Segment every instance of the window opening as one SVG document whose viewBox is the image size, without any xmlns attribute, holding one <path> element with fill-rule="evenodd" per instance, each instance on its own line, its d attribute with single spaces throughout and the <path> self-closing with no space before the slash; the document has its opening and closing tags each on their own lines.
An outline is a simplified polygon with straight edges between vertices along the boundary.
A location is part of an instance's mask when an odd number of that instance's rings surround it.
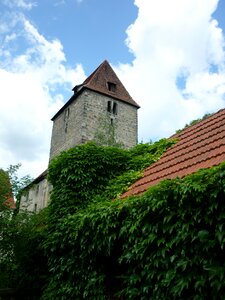
<svg viewBox="0 0 225 300">
<path fill-rule="evenodd" d="M 113 114 L 116 115 L 117 113 L 117 103 L 115 102 L 113 102 Z"/>
<path fill-rule="evenodd" d="M 112 114 L 115 115 L 117 115 L 118 109 L 118 104 L 116 102 L 112 101 L 108 101 L 107 104 L 107 111 Z"/>
<path fill-rule="evenodd" d="M 68 125 L 68 123 L 66 123 L 65 126 L 65 133 L 67 133 Z"/>
<path fill-rule="evenodd" d="M 37 184 L 36 189 L 36 196 L 39 192 L 39 184 Z"/>
<path fill-rule="evenodd" d="M 64 121 L 67 121 L 69 118 L 70 112 L 70 108 L 68 107 L 64 112 Z"/>
<path fill-rule="evenodd" d="M 107 86 L 109 91 L 111 92 L 115 92 L 116 90 L 116 84 L 111 82 L 107 82 Z"/>
<path fill-rule="evenodd" d="M 108 101 L 107 106 L 107 111 L 111 113 L 111 101 Z"/>
</svg>

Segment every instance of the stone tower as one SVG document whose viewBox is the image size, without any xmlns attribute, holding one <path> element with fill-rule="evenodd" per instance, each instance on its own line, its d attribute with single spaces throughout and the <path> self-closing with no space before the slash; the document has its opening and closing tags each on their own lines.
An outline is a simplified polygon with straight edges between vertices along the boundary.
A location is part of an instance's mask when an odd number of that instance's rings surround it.
<svg viewBox="0 0 225 300">
<path fill-rule="evenodd" d="M 78 85 L 73 88 L 74 94 L 68 101 L 55 115 L 52 119 L 53 123 L 50 154 L 50 160 L 60 154 L 61 151 L 69 149 L 79 144 L 94 140 L 106 145 L 109 133 L 113 133 L 113 142 L 120 144 L 125 148 L 129 148 L 136 145 L 137 141 L 137 110 L 139 106 L 131 97 L 111 67 L 107 61 L 104 61 L 82 84 Z M 20 209 L 36 212 L 47 206 L 49 199 L 49 195 L 52 188 L 47 180 L 47 169 L 42 174 L 33 181 L 26 189 L 25 193 L 21 196 Z"/>
<path fill-rule="evenodd" d="M 62 150 L 67 150 L 79 144 L 98 139 L 101 135 L 102 145 L 107 144 L 107 135 L 109 134 L 110 128 L 115 142 L 122 145 L 125 149 L 135 146 L 137 142 L 137 110 L 139 106 L 131 97 L 119 79 L 107 61 L 105 60 L 82 84 L 78 85 L 73 88 L 74 94 L 68 101 L 55 115 L 52 119 L 53 125 L 50 154 L 50 160 L 59 154 Z"/>
</svg>

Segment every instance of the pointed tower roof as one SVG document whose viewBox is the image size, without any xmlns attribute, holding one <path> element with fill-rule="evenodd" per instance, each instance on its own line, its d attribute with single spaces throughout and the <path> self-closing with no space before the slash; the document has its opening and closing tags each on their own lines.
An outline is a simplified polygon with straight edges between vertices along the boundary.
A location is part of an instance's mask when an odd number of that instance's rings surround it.
<svg viewBox="0 0 225 300">
<path fill-rule="evenodd" d="M 124 102 L 134 106 L 138 109 L 140 107 L 132 98 L 110 65 L 107 60 L 104 60 L 94 72 L 88 77 L 86 79 L 81 85 L 77 85 L 73 88 L 74 94 L 64 106 L 53 116 L 52 120 L 54 120 L 71 102 L 75 100 L 78 95 L 85 89 L 87 89 L 106 95 Z"/>
<path fill-rule="evenodd" d="M 109 96 L 125 102 L 130 104 L 138 108 L 139 108 L 139 106 L 132 98 L 110 65 L 107 60 L 104 60 L 103 62 L 82 84 L 74 87 L 74 92 L 78 91 L 82 88 L 87 88 L 100 93 L 105 94 Z"/>
</svg>

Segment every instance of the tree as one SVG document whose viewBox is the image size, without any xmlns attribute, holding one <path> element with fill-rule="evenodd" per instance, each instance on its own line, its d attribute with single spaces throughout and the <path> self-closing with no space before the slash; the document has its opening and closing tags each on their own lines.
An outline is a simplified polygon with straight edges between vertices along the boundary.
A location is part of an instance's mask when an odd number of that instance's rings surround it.
<svg viewBox="0 0 225 300">
<path fill-rule="evenodd" d="M 9 177 L 7 172 L 2 169 L 0 169 L 0 212 L 6 209 L 7 209 L 7 202 L 11 197 L 12 199 L 12 188 L 11 186 Z"/>
<path fill-rule="evenodd" d="M 6 171 L 0 169 L 0 271 L 0 288 L 14 288 L 23 290 L 32 287 L 35 291 L 36 294 L 44 284 L 46 270 L 47 270 L 44 257 L 40 245 L 43 239 L 43 234 L 45 227 L 45 222 L 46 218 L 45 213 L 35 215 L 29 212 L 21 212 L 17 214 L 15 208 L 13 211 L 9 205 L 5 205 L 6 199 L 16 197 L 18 205 L 22 189 L 30 183 L 32 179 L 29 175 L 19 178 L 17 172 L 21 165 L 20 163 L 16 165 L 10 165 Z"/>
<path fill-rule="evenodd" d="M 19 196 L 22 189 L 26 187 L 27 185 L 31 183 L 33 179 L 32 179 L 30 175 L 26 175 L 20 178 L 18 176 L 18 171 L 21 166 L 21 163 L 19 163 L 15 165 L 11 165 L 7 168 L 7 172 L 11 183 L 13 195 L 17 200 L 19 200 Z"/>
</svg>

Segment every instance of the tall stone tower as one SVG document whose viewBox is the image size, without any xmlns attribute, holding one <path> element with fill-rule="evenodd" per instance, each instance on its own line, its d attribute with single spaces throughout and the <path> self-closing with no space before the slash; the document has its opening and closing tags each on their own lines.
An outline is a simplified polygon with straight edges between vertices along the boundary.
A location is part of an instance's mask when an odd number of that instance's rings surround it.
<svg viewBox="0 0 225 300">
<path fill-rule="evenodd" d="M 113 138 L 116 143 L 120 144 L 125 148 L 129 148 L 136 145 L 137 141 L 137 110 L 139 106 L 131 97 L 119 79 L 107 61 L 105 60 L 82 84 L 78 85 L 73 88 L 74 94 L 68 101 L 55 115 L 52 119 L 53 125 L 50 154 L 50 160 L 59 154 L 62 150 L 67 150 L 77 145 L 93 140 L 97 140 L 100 136 L 103 145 L 107 143 L 109 132 L 113 133 Z"/>
<path fill-rule="evenodd" d="M 78 85 L 73 88 L 74 94 L 68 101 L 55 115 L 52 119 L 53 125 L 50 154 L 50 160 L 60 154 L 61 151 L 69 149 L 79 144 L 94 140 L 106 146 L 110 134 L 112 134 L 113 142 L 121 145 L 125 148 L 129 148 L 136 145 L 137 141 L 137 110 L 139 107 L 129 94 L 107 61 L 104 61 L 82 84 Z M 36 212 L 47 206 L 49 199 L 49 195 L 51 187 L 47 180 L 47 169 L 42 174 L 33 181 L 21 198 L 20 209 Z"/>
</svg>

